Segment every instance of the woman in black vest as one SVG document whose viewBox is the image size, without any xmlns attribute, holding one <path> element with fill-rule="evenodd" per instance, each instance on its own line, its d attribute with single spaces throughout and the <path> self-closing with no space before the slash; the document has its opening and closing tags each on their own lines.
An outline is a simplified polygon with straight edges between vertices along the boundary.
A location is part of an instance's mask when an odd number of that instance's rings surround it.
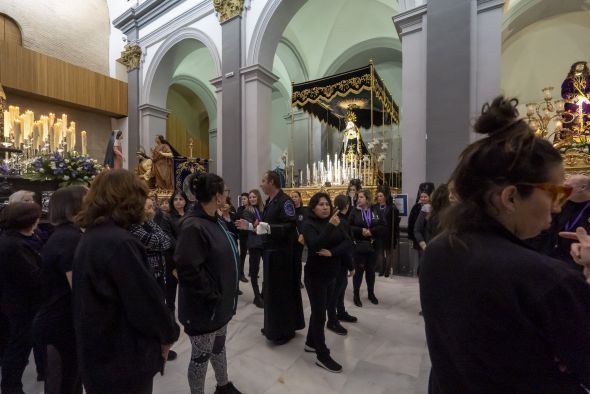
<svg viewBox="0 0 590 394">
<path fill-rule="evenodd" d="M 295 208 L 295 213 L 297 217 L 296 223 L 298 235 L 298 240 L 295 244 L 293 256 L 296 269 L 296 276 L 299 280 L 301 289 L 304 287 L 302 281 L 303 261 L 302 261 L 304 249 L 304 243 L 300 241 L 303 239 L 302 233 L 303 225 L 305 219 L 307 215 L 307 209 L 303 205 L 301 194 L 299 191 L 293 191 L 290 196 L 293 201 Z"/>
<path fill-rule="evenodd" d="M 259 308 L 264 308 L 263 298 L 261 294 L 258 280 L 258 276 L 260 271 L 260 263 L 262 258 L 263 246 L 263 238 L 255 232 L 255 226 L 261 221 L 264 209 L 264 206 L 259 189 L 254 189 L 249 192 L 249 204 L 241 217 L 253 226 L 248 230 L 248 241 L 247 241 L 249 257 L 249 274 L 254 296 L 253 304 Z"/>
<path fill-rule="evenodd" d="M 370 193 L 366 190 L 360 190 L 358 193 L 358 201 L 356 209 L 354 209 L 351 215 L 350 223 L 355 241 L 354 261 L 355 267 L 355 273 L 353 278 L 354 294 L 354 302 L 356 306 L 362 307 L 362 303 L 360 299 L 360 288 L 365 271 L 368 294 L 368 299 L 374 304 L 378 304 L 378 300 L 375 295 L 374 291 L 375 279 L 375 267 L 377 257 L 374 244 L 376 238 L 382 236 L 386 229 L 376 209 L 371 207 L 370 200 Z"/>
<path fill-rule="evenodd" d="M 14 202 L 5 207 L 0 214 L 0 225 L 3 229 L 0 239 L 0 308 L 9 323 L 9 337 L 3 354 L 1 368 L 2 381 L 0 385 L 2 393 L 22 393 L 22 376 L 29 359 L 33 343 L 32 336 L 32 323 L 41 301 L 40 283 L 40 272 L 41 258 L 38 252 L 33 248 L 31 240 L 34 235 L 42 209 L 35 203 L 23 202 Z"/>
<path fill-rule="evenodd" d="M 306 352 L 315 352 L 317 356 L 316 364 L 329 371 L 338 373 L 342 371 L 342 367 L 330 357 L 330 352 L 325 343 L 324 327 L 328 304 L 332 299 L 335 288 L 337 275 L 340 270 L 342 256 L 349 252 L 352 244 L 349 234 L 341 224 L 338 215 L 338 211 L 333 212 L 330 196 L 326 193 L 321 192 L 315 194 L 310 200 L 308 218 L 304 221 L 303 230 L 304 238 L 309 251 L 305 269 L 305 284 L 312 309 L 305 348 Z"/>
<path fill-rule="evenodd" d="M 206 372 L 209 360 L 214 368 L 217 381 L 216 393 L 240 394 L 228 378 L 225 345 L 228 324 L 236 312 L 240 263 L 238 247 L 224 220 L 219 216 L 218 211 L 226 202 L 223 179 L 215 174 L 204 174 L 191 180 L 191 191 L 199 201 L 183 220 L 181 233 L 177 243 L 175 254 L 179 281 L 179 320 L 183 325 L 192 345 L 192 352 L 188 370 L 188 378 L 191 394 L 204 393 Z"/>
<path fill-rule="evenodd" d="M 420 295 L 432 368 L 429 393 L 586 393 L 585 387 L 590 387 L 590 287 L 581 273 L 564 268 L 563 262 L 539 254 L 522 241 L 535 236 L 551 225 L 552 213 L 558 213 L 572 190 L 563 185 L 564 173 L 561 155 L 549 141 L 537 137 L 525 120 L 518 118 L 517 101 L 497 97 L 490 106 L 486 104 L 474 127 L 476 132 L 485 136 L 465 149 L 451 178 L 460 202 L 448 209 L 442 220 L 443 230 L 425 249 L 420 278 Z M 577 244 L 572 251 L 578 263 L 589 264 L 587 256 L 589 239 L 584 229 L 579 229 L 583 244 Z"/>
<path fill-rule="evenodd" d="M 35 342 L 46 347 L 46 365 L 45 394 L 57 394 L 82 393 L 82 386 L 79 378 L 76 356 L 75 335 L 73 321 L 71 285 L 74 253 L 82 235 L 81 229 L 74 223 L 74 219 L 81 209 L 83 199 L 88 189 L 83 186 L 71 186 L 57 190 L 52 194 L 49 206 L 49 219 L 55 229 L 42 251 L 42 277 L 43 303 L 35 319 L 33 328 Z"/>
</svg>

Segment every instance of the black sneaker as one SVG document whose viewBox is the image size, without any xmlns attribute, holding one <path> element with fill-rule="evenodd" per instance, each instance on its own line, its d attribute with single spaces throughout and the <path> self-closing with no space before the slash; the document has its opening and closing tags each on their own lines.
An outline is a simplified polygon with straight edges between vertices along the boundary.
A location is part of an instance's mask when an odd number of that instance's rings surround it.
<svg viewBox="0 0 590 394">
<path fill-rule="evenodd" d="M 243 293 L 239 288 L 237 291 L 238 296 L 239 295 L 243 295 Z"/>
<path fill-rule="evenodd" d="M 362 303 L 360 299 L 360 295 L 358 294 L 354 294 L 353 301 L 356 307 L 362 307 Z"/>
<path fill-rule="evenodd" d="M 264 308 L 264 304 L 263 300 L 259 295 L 255 296 L 254 301 L 253 300 L 254 305 L 261 309 Z"/>
<path fill-rule="evenodd" d="M 171 350 L 169 350 L 167 361 L 171 361 L 176 360 L 178 355 L 177 354 L 175 351 Z"/>
<path fill-rule="evenodd" d="M 239 280 L 244 283 L 248 283 L 249 282 L 247 278 L 243 275 L 242 275 Z"/>
<path fill-rule="evenodd" d="M 327 355 L 319 356 L 319 354 L 316 360 L 316 365 L 317 365 L 331 372 L 336 373 L 341 373 L 342 371 L 342 366 L 335 361 L 329 356 L 331 355 Z"/>
<path fill-rule="evenodd" d="M 376 305 L 379 303 L 378 299 L 376 298 L 374 294 L 369 294 L 368 298 L 370 302 Z"/>
<path fill-rule="evenodd" d="M 316 350 L 313 346 L 309 345 L 306 343 L 304 348 L 305 352 L 310 353 L 316 353 Z"/>
<path fill-rule="evenodd" d="M 234 385 L 230 382 L 223 386 L 216 386 L 215 394 L 243 394 L 238 390 L 236 389 Z"/>
<path fill-rule="evenodd" d="M 341 321 L 350 323 L 354 323 L 358 321 L 357 317 L 351 316 L 353 315 L 348 314 L 348 312 L 345 312 L 337 316 L 338 320 Z"/>
<path fill-rule="evenodd" d="M 345 336 L 346 336 L 348 332 L 337 320 L 336 322 L 328 323 L 327 325 L 327 329 L 333 332 L 338 335 Z"/>
</svg>

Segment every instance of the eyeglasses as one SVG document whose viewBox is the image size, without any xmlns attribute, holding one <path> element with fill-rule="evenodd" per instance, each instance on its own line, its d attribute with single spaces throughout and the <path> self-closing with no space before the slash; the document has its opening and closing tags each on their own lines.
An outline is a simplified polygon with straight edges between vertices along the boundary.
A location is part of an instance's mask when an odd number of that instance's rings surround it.
<svg viewBox="0 0 590 394">
<path fill-rule="evenodd" d="M 557 203 L 560 207 L 564 204 L 572 193 L 573 189 L 571 186 L 559 185 L 548 183 L 542 183 L 538 184 L 530 183 L 520 183 L 516 186 L 527 186 L 542 190 L 547 192 L 551 194 L 553 203 Z"/>
</svg>

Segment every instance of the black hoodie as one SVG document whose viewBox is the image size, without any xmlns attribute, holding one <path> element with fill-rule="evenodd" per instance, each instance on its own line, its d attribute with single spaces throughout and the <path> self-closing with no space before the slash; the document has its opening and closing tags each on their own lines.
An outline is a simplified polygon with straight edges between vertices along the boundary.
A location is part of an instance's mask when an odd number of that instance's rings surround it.
<svg viewBox="0 0 590 394">
<path fill-rule="evenodd" d="M 185 332 L 190 336 L 206 334 L 216 331 L 228 323 L 236 312 L 239 268 L 240 260 L 237 245 L 231 233 L 223 220 L 218 216 L 210 217 L 200 205 L 196 205 L 192 211 L 186 214 L 181 224 L 182 230 L 177 241 L 175 256 L 179 282 L 179 320 L 184 326 Z"/>
</svg>

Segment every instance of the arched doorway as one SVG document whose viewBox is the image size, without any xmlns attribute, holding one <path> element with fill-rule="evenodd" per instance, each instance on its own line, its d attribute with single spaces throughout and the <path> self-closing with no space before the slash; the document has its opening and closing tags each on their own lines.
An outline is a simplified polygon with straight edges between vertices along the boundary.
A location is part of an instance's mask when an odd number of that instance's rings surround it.
<svg viewBox="0 0 590 394">
<path fill-rule="evenodd" d="M 146 104 L 142 105 L 141 143 L 147 151 L 151 147 L 156 134 L 166 134 L 167 138 L 181 154 L 189 155 L 189 140 L 193 140 L 193 156 L 211 160 L 210 170 L 215 172 L 216 152 L 217 102 L 214 87 L 209 82 L 220 74 L 220 59 L 216 48 L 210 39 L 199 30 L 187 28 L 180 31 L 167 39 L 157 50 L 147 69 L 144 86 L 141 96 Z"/>
</svg>

